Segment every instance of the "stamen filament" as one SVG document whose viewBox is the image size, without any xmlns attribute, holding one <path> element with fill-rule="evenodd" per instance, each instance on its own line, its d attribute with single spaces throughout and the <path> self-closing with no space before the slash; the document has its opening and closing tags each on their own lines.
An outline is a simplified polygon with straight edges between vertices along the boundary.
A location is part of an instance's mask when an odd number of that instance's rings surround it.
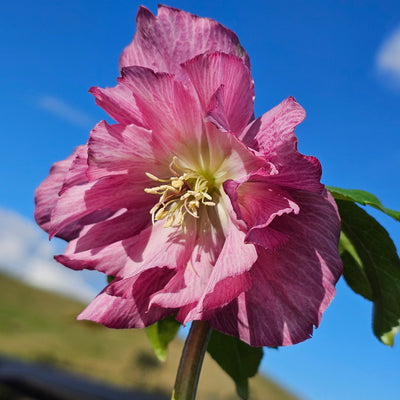
<svg viewBox="0 0 400 400">
<path fill-rule="evenodd" d="M 175 225 L 183 225 L 184 221 L 185 215 L 188 214 L 195 218 L 199 218 L 198 211 L 201 205 L 210 206 L 214 206 L 217 204 L 213 200 L 212 196 L 208 193 L 209 189 L 209 181 L 202 175 L 196 171 L 190 169 L 179 165 L 177 157 L 173 157 L 173 159 L 169 166 L 170 171 L 175 175 L 168 179 L 162 179 L 150 173 L 146 172 L 146 176 L 154 181 L 162 183 L 161 185 L 144 189 L 145 193 L 160 195 L 158 203 L 153 206 L 150 211 L 153 225 L 157 221 L 167 219 L 163 227 L 169 227 Z"/>
</svg>

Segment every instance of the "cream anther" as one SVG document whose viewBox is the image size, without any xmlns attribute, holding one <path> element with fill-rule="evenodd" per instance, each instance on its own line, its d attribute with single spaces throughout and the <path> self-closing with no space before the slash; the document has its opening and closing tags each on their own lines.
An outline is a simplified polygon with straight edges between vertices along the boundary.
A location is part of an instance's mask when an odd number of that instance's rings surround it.
<svg viewBox="0 0 400 400">
<path fill-rule="evenodd" d="M 150 211 L 153 224 L 157 221 L 167 219 L 163 227 L 169 227 L 173 225 L 183 225 L 186 213 L 196 218 L 200 218 L 198 211 L 201 205 L 210 206 L 215 206 L 216 204 L 209 193 L 209 182 L 206 178 L 196 171 L 179 166 L 177 158 L 174 157 L 169 167 L 174 176 L 168 179 L 162 179 L 150 173 L 146 172 L 146 176 L 154 181 L 162 183 L 158 186 L 144 189 L 146 193 L 160 195 L 159 201 L 154 205 Z"/>
</svg>

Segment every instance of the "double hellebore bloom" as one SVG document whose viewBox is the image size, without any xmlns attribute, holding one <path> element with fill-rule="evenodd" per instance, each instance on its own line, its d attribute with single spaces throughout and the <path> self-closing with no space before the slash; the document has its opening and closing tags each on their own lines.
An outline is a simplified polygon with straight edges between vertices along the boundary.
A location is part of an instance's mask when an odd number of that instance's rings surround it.
<svg viewBox="0 0 400 400">
<path fill-rule="evenodd" d="M 303 109 L 291 96 L 256 120 L 253 113 L 254 89 L 248 56 L 233 32 L 212 20 L 198 17 L 176 9 L 160 6 L 157 17 L 141 6 L 137 16 L 137 33 L 120 58 L 121 76 L 116 87 L 90 89 L 96 101 L 117 123 L 100 122 L 92 130 L 87 144 L 79 147 L 65 160 L 54 164 L 48 177 L 36 191 L 36 220 L 44 230 L 69 242 L 64 255 L 55 256 L 59 262 L 74 270 L 95 269 L 115 278 L 91 303 L 78 318 L 96 321 L 113 328 L 145 327 L 169 315 L 175 315 L 178 321 L 207 320 L 214 329 L 236 336 L 253 346 L 276 346 L 294 344 L 309 337 L 334 295 L 334 286 L 341 272 L 341 264 L 337 249 L 340 223 L 334 201 L 320 182 L 321 171 L 318 159 L 298 153 L 294 128 L 306 117 Z"/>
</svg>

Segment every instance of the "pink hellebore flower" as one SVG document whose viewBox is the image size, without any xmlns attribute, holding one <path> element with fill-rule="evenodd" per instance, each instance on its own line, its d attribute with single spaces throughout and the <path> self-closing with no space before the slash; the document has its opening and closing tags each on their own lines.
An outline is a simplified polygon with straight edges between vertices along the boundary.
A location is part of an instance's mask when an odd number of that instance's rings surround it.
<svg viewBox="0 0 400 400">
<path fill-rule="evenodd" d="M 249 58 L 234 33 L 213 20 L 198 17 L 173 8 L 160 6 L 157 18 L 142 6 L 137 14 L 137 33 L 120 58 L 121 77 L 114 88 L 91 88 L 96 101 L 118 123 L 111 125 L 104 121 L 94 126 L 87 144 L 79 147 L 65 160 L 54 164 L 47 179 L 37 188 L 35 218 L 44 230 L 69 242 L 64 255 L 55 256 L 59 262 L 75 270 L 94 269 L 116 278 L 98 295 L 78 318 L 96 321 L 113 328 L 145 327 L 169 315 L 174 315 L 182 324 L 194 320 L 208 320 L 212 327 L 255 346 L 276 346 L 293 344 L 309 338 L 335 293 L 334 286 L 341 273 L 341 262 L 337 251 L 340 223 L 334 201 L 320 181 L 321 171 L 318 159 L 299 154 L 294 129 L 305 117 L 304 109 L 290 97 L 258 119 L 253 118 L 254 85 L 250 72 Z"/>
</svg>

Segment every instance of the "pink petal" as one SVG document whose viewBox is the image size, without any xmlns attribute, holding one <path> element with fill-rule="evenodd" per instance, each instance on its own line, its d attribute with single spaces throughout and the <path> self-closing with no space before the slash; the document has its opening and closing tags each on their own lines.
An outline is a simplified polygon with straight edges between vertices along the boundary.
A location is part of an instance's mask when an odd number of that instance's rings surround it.
<svg viewBox="0 0 400 400">
<path fill-rule="evenodd" d="M 141 270 L 157 267 L 167 267 L 171 269 L 179 269 L 186 265 L 191 256 L 196 236 L 196 230 L 190 225 L 196 221 L 187 220 L 188 228 L 185 230 L 180 227 L 176 227 L 164 228 L 164 221 L 159 221 L 142 231 L 138 236 L 138 240 L 136 245 L 130 249 L 128 263 L 127 261 L 125 276 L 137 274 Z"/>
<path fill-rule="evenodd" d="M 69 173 L 72 164 L 83 165 L 80 161 L 76 163 L 76 159 L 82 160 L 81 154 L 87 152 L 86 146 L 79 146 L 74 151 L 67 159 L 55 163 L 51 168 L 49 175 L 36 190 L 35 195 L 35 206 L 36 204 L 34 215 L 36 221 L 41 228 L 47 232 L 49 232 L 51 223 L 51 214 L 59 199 L 59 193 L 62 191 L 63 185 L 76 185 L 87 181 L 85 174 L 85 170 L 87 166 L 83 168 L 79 167 L 76 171 L 76 173 Z M 59 236 L 69 241 L 72 232 L 60 232 Z"/>
<path fill-rule="evenodd" d="M 79 237 L 76 239 L 74 244 L 70 243 L 69 246 L 73 246 L 73 252 L 78 253 L 101 248 L 111 244 L 134 236 L 140 233 L 145 228 L 151 224 L 151 221 L 148 208 L 142 209 L 133 209 L 122 212 L 112 216 L 109 218 L 91 225 L 86 226 L 82 231 Z M 70 249 L 66 252 L 69 253 Z"/>
<path fill-rule="evenodd" d="M 64 254 L 53 257 L 59 262 L 65 266 L 75 270 L 81 270 L 85 269 L 92 270 L 96 270 L 110 276 L 123 277 L 124 268 L 127 262 L 129 249 L 132 242 L 136 243 L 134 239 L 122 240 L 100 247 L 96 247 L 85 250 L 79 248 L 80 244 L 77 238 L 69 242 Z"/>
<path fill-rule="evenodd" d="M 191 253 L 186 264 L 180 265 L 175 276 L 167 284 L 164 289 L 154 294 L 150 304 L 165 307 L 170 307 L 179 308 L 189 304 L 198 302 L 203 294 L 225 241 L 225 236 L 220 227 L 215 227 L 210 223 L 209 216 L 203 214 L 197 221 L 192 220 L 193 228 L 197 233 Z"/>
<path fill-rule="evenodd" d="M 60 196 L 66 190 L 72 186 L 84 184 L 88 182 L 87 174 L 88 164 L 88 149 L 86 144 L 80 146 L 75 149 L 74 154 L 75 156 L 71 165 L 67 173 L 66 173 L 62 188 L 59 194 Z"/>
<path fill-rule="evenodd" d="M 147 128 L 142 115 L 136 104 L 135 100 L 130 90 L 125 86 L 118 84 L 116 87 L 102 89 L 98 87 L 93 87 L 88 91 L 93 94 L 96 100 L 96 104 L 102 108 L 113 118 L 118 122 L 126 125 L 133 124 Z"/>
<path fill-rule="evenodd" d="M 111 244 L 102 244 L 100 239 L 98 248 L 95 241 L 96 237 L 90 230 L 83 231 L 80 238 L 72 242 L 68 245 L 64 255 L 57 256 L 56 260 L 73 269 L 94 269 L 112 276 L 127 277 L 136 275 L 147 269 L 166 267 L 179 270 L 186 265 L 191 256 L 195 238 L 195 231 L 189 229 L 185 232 L 178 228 L 164 228 L 162 220 L 154 225 L 149 225 L 135 235 L 135 227 L 138 232 L 139 224 L 135 226 L 133 221 L 125 220 L 126 226 L 123 228 L 127 235 L 132 235 Z M 113 218 L 107 225 L 113 232 L 124 223 L 120 220 L 116 221 L 115 227 L 112 228 Z M 151 221 L 148 212 L 143 214 Z M 128 230 L 132 223 L 132 230 Z M 95 234 L 101 233 L 99 229 Z M 89 234 L 89 238 L 84 237 Z"/>
<path fill-rule="evenodd" d="M 136 193 L 131 183 L 128 175 L 112 175 L 93 182 L 71 187 L 62 194 L 52 212 L 51 221 L 51 226 L 49 232 L 51 237 L 58 233 L 71 224 L 93 213 L 96 213 L 92 220 L 87 220 L 85 224 L 89 224 L 100 221 L 97 217 L 98 213 L 104 214 L 102 218 L 107 217 L 123 208 L 129 208 L 133 202 L 138 201 L 137 207 L 139 208 L 150 202 L 151 197 L 144 192 Z"/>
<path fill-rule="evenodd" d="M 282 215 L 291 213 L 298 214 L 300 209 L 288 192 L 275 185 L 257 180 L 261 178 L 256 173 L 251 175 L 240 183 L 233 181 L 226 181 L 223 188 L 230 198 L 234 210 L 238 218 L 243 220 L 247 223 L 248 231 L 245 241 L 248 243 L 252 243 L 260 245 L 267 249 L 272 250 L 283 245 L 289 239 L 288 235 L 271 228 L 269 226 L 274 219 Z"/>
<path fill-rule="evenodd" d="M 211 98 L 210 102 L 207 108 L 206 120 L 214 124 L 220 131 L 227 132 L 231 131 L 230 123 L 229 123 L 225 107 L 224 94 L 224 85 L 221 85 L 215 92 Z"/>
<path fill-rule="evenodd" d="M 219 308 L 227 304 L 234 299 L 241 293 L 249 289 L 252 283 L 248 273 L 257 259 L 257 253 L 254 245 L 244 243 L 245 234 L 239 230 L 232 224 L 221 252 L 211 274 L 207 285 L 204 289 L 202 297 L 194 309 L 189 312 L 185 319 L 184 323 L 192 320 L 203 319 L 207 319 L 213 314 L 215 309 Z"/>
<path fill-rule="evenodd" d="M 294 134 L 294 127 L 304 120 L 305 112 L 303 108 L 296 102 L 294 98 L 290 97 L 277 106 L 253 122 L 243 134 L 241 138 L 248 146 L 264 154 L 268 161 L 272 162 L 277 168 L 279 173 L 270 177 L 269 181 L 284 186 L 317 192 L 321 192 L 324 187 L 320 184 L 321 170 L 320 164 L 316 158 L 303 155 L 297 151 L 297 139 Z"/>
<path fill-rule="evenodd" d="M 206 164 L 210 171 L 218 170 L 227 172 L 230 178 L 241 176 L 248 171 L 266 164 L 265 160 L 257 156 L 237 139 L 234 135 L 219 131 L 212 123 L 204 124 L 199 102 L 196 95 L 171 76 L 164 74 L 155 74 L 149 69 L 137 67 L 123 69 L 123 76 L 120 81 L 131 89 L 143 114 L 152 130 L 154 143 L 153 147 L 158 149 L 162 147 L 172 155 L 177 155 L 179 159 L 191 167 L 202 169 Z M 167 165 L 173 160 L 168 161 L 164 158 L 163 162 Z"/>
<path fill-rule="evenodd" d="M 252 346 L 277 346 L 295 344 L 310 337 L 314 327 L 319 325 L 322 314 L 331 301 L 335 293 L 334 286 L 342 272 L 342 265 L 337 249 L 340 230 L 340 222 L 335 204 L 328 192 L 324 192 L 323 196 L 303 191 L 292 191 L 291 194 L 300 208 L 300 213 L 284 215 L 272 222 L 272 226 L 288 234 L 290 238 L 281 249 L 271 252 L 259 248 L 257 261 L 250 272 L 253 284 L 252 288 L 222 309 L 210 322 L 213 327 L 225 333 L 237 336 Z"/>
<path fill-rule="evenodd" d="M 89 305 L 78 317 L 79 320 L 88 319 L 112 328 L 142 328 L 151 324 L 167 316 L 175 313 L 175 310 L 156 307 L 148 308 L 149 299 L 152 294 L 162 288 L 175 272 L 165 268 L 154 268 L 132 278 L 113 282 L 89 304 Z"/>
<path fill-rule="evenodd" d="M 215 125 L 208 123 L 206 132 L 208 145 L 207 149 L 202 151 L 202 157 L 205 161 L 206 165 L 209 163 L 210 171 L 218 171 L 218 176 L 215 178 L 221 183 L 228 179 L 239 179 L 251 172 L 265 166 L 267 163 L 263 157 L 261 157 L 243 144 L 237 137 L 230 133 L 220 131 Z"/>
<path fill-rule="evenodd" d="M 185 147 L 189 152 L 193 144 L 201 137 L 203 130 L 203 120 L 198 101 L 195 94 L 178 81 L 173 76 L 166 74 L 155 74 L 152 70 L 141 67 L 130 67 L 122 69 L 122 76 L 119 80 L 122 84 L 128 87 L 132 92 L 147 124 L 154 133 L 164 145 L 171 150 L 176 148 L 177 144 Z"/>
<path fill-rule="evenodd" d="M 137 31 L 130 45 L 125 48 L 120 59 L 120 69 L 133 65 L 148 67 L 157 72 L 166 72 L 176 74 L 180 80 L 184 80 L 185 76 L 179 65 L 201 53 L 218 51 L 234 55 L 243 59 L 248 67 L 250 66 L 248 55 L 241 46 L 237 37 L 234 33 L 217 22 L 207 18 L 201 18 L 171 7 L 159 6 L 157 18 L 145 7 L 140 7 L 136 19 Z"/>
<path fill-rule="evenodd" d="M 263 115 L 252 123 L 246 131 L 244 131 L 240 138 L 250 147 L 255 148 L 267 155 L 278 155 L 278 150 L 288 142 L 297 145 L 297 139 L 294 135 L 294 128 L 303 121 L 306 115 L 304 110 L 296 101 L 293 97 L 289 97 Z"/>
<path fill-rule="evenodd" d="M 137 187 L 137 191 L 143 190 L 149 183 L 149 179 L 144 173 L 151 171 L 158 176 L 163 176 L 164 173 L 171 174 L 167 167 L 170 162 L 171 155 L 166 153 L 165 148 L 160 147 L 149 130 L 133 125 L 108 125 L 104 120 L 94 127 L 91 133 L 88 146 L 89 160 L 88 176 L 92 181 L 109 175 L 125 173 L 129 172 L 131 177 L 137 185 L 140 182 L 145 186 L 141 189 Z"/>
<path fill-rule="evenodd" d="M 49 175 L 40 185 L 35 192 L 35 207 L 34 216 L 37 223 L 42 229 L 48 232 L 50 227 L 51 213 L 58 200 L 58 194 L 61 189 L 66 174 L 73 160 L 73 154 L 65 160 L 54 163 L 51 168 Z"/>
<path fill-rule="evenodd" d="M 200 100 L 201 106 L 204 111 L 209 111 L 209 115 L 217 120 L 221 119 L 222 110 L 225 111 L 226 117 L 225 118 L 229 125 L 227 129 L 237 134 L 241 133 L 248 123 L 253 114 L 254 92 L 254 84 L 248 68 L 241 59 L 235 56 L 221 53 L 215 53 L 211 54 L 202 54 L 187 62 L 182 65 L 195 88 Z M 221 86 L 224 88 L 222 96 L 213 97 L 217 90 L 221 91 Z"/>
<path fill-rule="evenodd" d="M 154 173 L 164 174 L 168 170 L 168 166 L 161 165 L 161 156 L 157 155 L 157 146 L 153 145 L 154 140 L 150 132 L 145 129 L 131 125 L 127 127 L 119 125 L 109 125 L 103 121 L 93 129 L 89 143 L 89 160 L 85 157 L 88 151 L 85 146 L 79 149 L 66 177 L 56 205 L 52 209 L 52 222 L 50 232 L 52 236 L 56 234 L 69 240 L 76 237 L 83 225 L 94 223 L 106 219 L 116 212 L 125 208 L 138 210 L 146 208 L 145 214 L 149 216 L 148 211 L 155 202 L 155 196 L 145 193 L 144 189 L 154 184 L 145 174 L 150 170 Z M 87 182 L 87 176 L 92 182 Z"/>
</svg>

